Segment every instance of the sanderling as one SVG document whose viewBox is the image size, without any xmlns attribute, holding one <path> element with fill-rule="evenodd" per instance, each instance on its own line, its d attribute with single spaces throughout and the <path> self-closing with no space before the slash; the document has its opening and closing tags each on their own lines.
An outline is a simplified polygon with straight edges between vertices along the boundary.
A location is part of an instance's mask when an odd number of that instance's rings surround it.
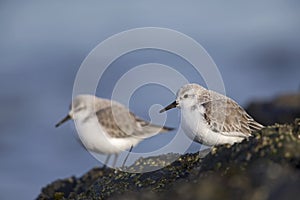
<svg viewBox="0 0 300 200">
<path fill-rule="evenodd" d="M 205 88 L 197 84 L 186 84 L 178 91 L 176 100 L 159 112 L 163 112 L 176 107 L 181 108 L 182 118 L 182 128 L 189 138 L 197 142 L 208 146 L 212 146 L 224 144 L 231 144 L 242 141 L 242 140 L 251 136 L 251 132 L 263 128 L 263 126 L 257 122 L 240 106 L 233 100 L 223 95 L 213 91 L 205 89 Z"/>
<path fill-rule="evenodd" d="M 91 95 L 77 95 L 74 99 L 70 106 L 70 110 L 67 116 L 54 126 L 57 127 L 70 119 L 74 120 L 79 137 L 86 148 L 91 151 L 97 153 L 108 155 L 104 165 L 106 166 L 111 155 L 114 154 L 115 158 L 112 166 L 115 166 L 119 153 L 136 145 L 144 139 L 155 135 L 161 132 L 166 132 L 174 129 L 167 127 L 152 124 L 138 117 L 121 104 L 115 101 L 96 97 Z M 125 159 L 122 166 L 125 164 Z"/>
</svg>

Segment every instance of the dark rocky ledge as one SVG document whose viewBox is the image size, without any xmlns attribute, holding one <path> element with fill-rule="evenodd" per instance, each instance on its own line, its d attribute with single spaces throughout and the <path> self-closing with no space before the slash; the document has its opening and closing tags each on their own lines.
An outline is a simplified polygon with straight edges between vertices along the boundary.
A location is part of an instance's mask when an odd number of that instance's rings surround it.
<svg viewBox="0 0 300 200">
<path fill-rule="evenodd" d="M 270 125 L 276 123 L 292 123 L 295 118 L 300 117 L 300 92 L 296 92 L 298 93 L 291 93 L 281 94 L 269 100 L 264 99 L 251 102 L 246 109 L 249 114 L 253 117 L 259 122 L 265 125 Z"/>
<path fill-rule="evenodd" d="M 267 127 L 260 131 L 255 133 L 253 137 L 247 141 L 231 146 L 220 146 L 216 148 L 204 158 L 199 158 L 199 153 L 182 155 L 179 159 L 168 166 L 156 171 L 145 173 L 129 173 L 107 169 L 94 168 L 80 178 L 72 177 L 65 179 L 56 181 L 43 188 L 41 193 L 37 199 L 222 199 L 298 199 L 300 193 L 300 118 L 292 124 L 281 125 L 277 124 Z M 163 156 L 140 159 L 130 168 L 139 169 L 143 168 L 147 162 L 150 166 L 156 167 L 166 163 L 174 154 L 161 155 Z"/>
</svg>

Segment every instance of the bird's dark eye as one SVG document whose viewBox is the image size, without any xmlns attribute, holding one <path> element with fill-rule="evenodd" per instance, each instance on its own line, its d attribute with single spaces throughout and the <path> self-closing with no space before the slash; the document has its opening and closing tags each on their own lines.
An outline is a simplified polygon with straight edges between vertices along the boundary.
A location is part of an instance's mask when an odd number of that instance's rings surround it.
<svg viewBox="0 0 300 200">
<path fill-rule="evenodd" d="M 184 98 L 188 98 L 188 95 L 186 94 L 182 97 Z"/>
</svg>

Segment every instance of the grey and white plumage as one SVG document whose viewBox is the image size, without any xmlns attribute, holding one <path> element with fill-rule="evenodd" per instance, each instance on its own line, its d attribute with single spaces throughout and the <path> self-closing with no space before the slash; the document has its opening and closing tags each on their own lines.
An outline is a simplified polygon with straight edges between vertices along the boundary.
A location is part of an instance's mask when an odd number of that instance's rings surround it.
<svg viewBox="0 0 300 200">
<path fill-rule="evenodd" d="M 160 111 L 161 112 L 177 107 L 181 108 L 182 112 L 182 128 L 189 137 L 195 141 L 208 146 L 213 146 L 223 144 L 232 144 L 236 142 L 241 142 L 242 140 L 251 136 L 251 132 L 263 128 L 263 126 L 257 122 L 240 106 L 233 100 L 228 97 L 213 91 L 205 89 L 205 88 L 197 84 L 186 84 L 178 91 L 176 100 L 165 108 Z"/>
<path fill-rule="evenodd" d="M 73 119 L 79 136 L 82 142 L 87 149 L 96 153 L 104 154 L 108 155 L 115 154 L 115 160 L 119 153 L 136 145 L 142 140 L 153 136 L 161 132 L 166 132 L 174 129 L 166 127 L 152 124 L 138 117 L 123 105 L 115 101 L 101 98 L 90 95 L 77 95 L 74 99 L 70 107 L 70 111 L 66 117 L 58 123 L 56 124 L 56 128 L 69 119 Z"/>
</svg>

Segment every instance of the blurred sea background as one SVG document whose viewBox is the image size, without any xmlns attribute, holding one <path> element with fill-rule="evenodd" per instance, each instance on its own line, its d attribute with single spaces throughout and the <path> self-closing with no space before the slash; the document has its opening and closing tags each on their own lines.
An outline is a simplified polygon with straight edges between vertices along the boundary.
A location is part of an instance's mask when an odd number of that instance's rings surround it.
<svg viewBox="0 0 300 200">
<path fill-rule="evenodd" d="M 79 176 L 95 166 L 102 166 L 99 162 L 79 145 L 75 137 L 76 133 L 73 123 L 69 123 L 55 130 L 54 124 L 67 114 L 72 94 L 73 83 L 78 69 L 84 59 L 92 49 L 102 41 L 115 34 L 129 29 L 141 27 L 162 27 L 177 30 L 193 38 L 205 48 L 219 68 L 226 88 L 226 94 L 245 107 L 253 99 L 267 99 L 279 94 L 298 91 L 300 86 L 300 2 L 295 0 L 242 1 L 221 2 L 209 1 L 148 1 L 128 1 L 124 2 L 100 1 L 32 1 L 0 0 L 0 7 L 0 160 L 0 199 L 35 199 L 43 186 L 57 179 L 74 175 Z M 201 82 L 187 63 L 178 57 L 162 51 L 146 50 L 135 52 L 122 56 L 111 65 L 116 70 L 106 76 L 119 77 L 124 73 L 123 65 L 127 70 L 134 66 L 151 62 L 161 63 L 174 67 L 187 76 L 191 82 Z M 133 96 L 129 108 L 136 114 L 149 120 L 148 110 L 152 104 L 166 105 L 175 99 L 174 95 L 165 88 L 150 85 L 139 89 Z M 147 139 L 135 148 L 135 152 L 162 146 L 174 137 L 175 132 Z M 115 82 L 113 78 L 106 78 L 106 82 L 97 91 L 98 96 L 109 98 Z M 178 127 L 178 110 L 169 111 L 166 125 Z M 194 144 L 189 151 L 199 150 L 199 145 Z"/>
</svg>

